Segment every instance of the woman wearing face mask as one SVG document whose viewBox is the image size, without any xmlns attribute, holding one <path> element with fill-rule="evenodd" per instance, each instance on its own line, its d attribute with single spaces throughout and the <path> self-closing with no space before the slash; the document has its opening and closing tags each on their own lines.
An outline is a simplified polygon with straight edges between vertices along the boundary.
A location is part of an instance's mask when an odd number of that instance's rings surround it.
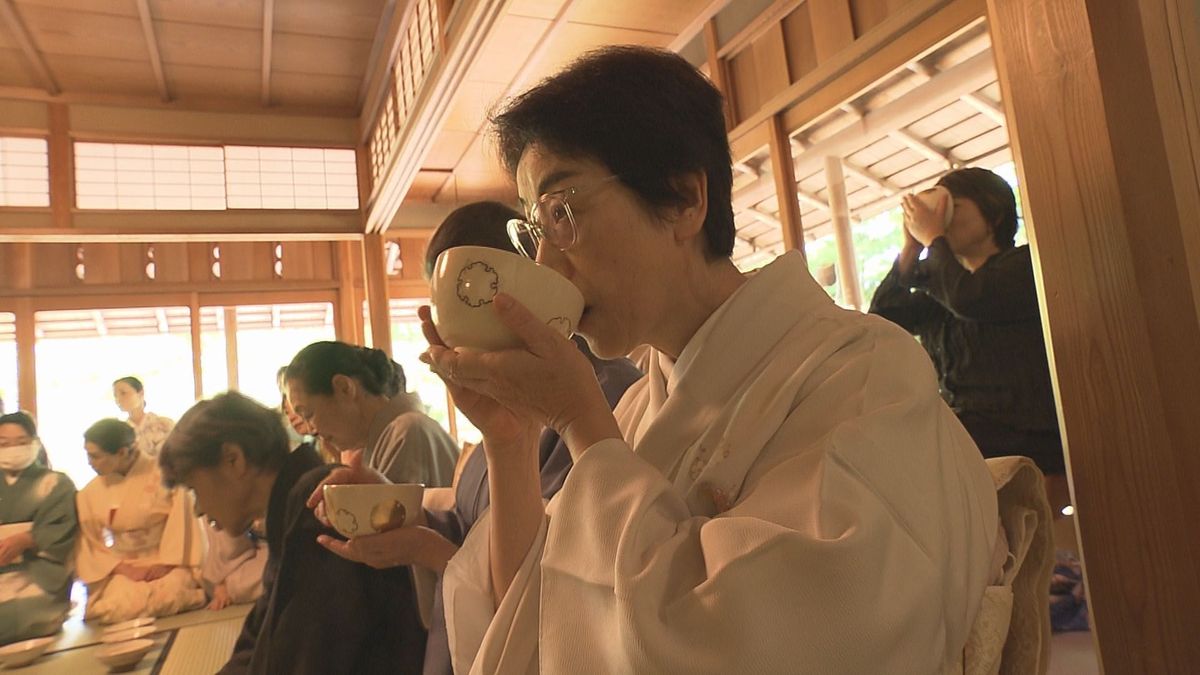
<svg viewBox="0 0 1200 675">
<path fill-rule="evenodd" d="M 137 449 L 152 457 L 156 457 L 163 443 L 175 424 L 172 419 L 146 411 L 145 395 L 143 383 L 136 377 L 126 376 L 113 381 L 113 396 L 118 408 L 128 415 L 127 423 L 135 430 Z"/>
<path fill-rule="evenodd" d="M 85 620 L 108 624 L 146 615 L 166 616 L 204 606 L 207 598 L 197 579 L 206 543 L 190 494 L 180 489 L 165 489 L 160 469 L 154 459 L 137 449 L 133 429 L 122 421 L 110 418 L 97 422 L 85 432 L 84 439 L 90 465 L 98 475 L 78 495 L 78 512 L 82 534 L 77 553 L 77 567 L 80 578 L 89 585 Z"/>
<path fill-rule="evenodd" d="M 0 416 L 0 467 L 4 480 L 0 482 L 0 644 L 53 634 L 58 631 L 69 610 L 69 591 L 73 578 L 69 563 L 78 531 L 75 507 L 75 486 L 65 474 L 49 470 L 37 460 L 41 448 L 33 419 L 27 413 L 18 412 Z"/>
</svg>

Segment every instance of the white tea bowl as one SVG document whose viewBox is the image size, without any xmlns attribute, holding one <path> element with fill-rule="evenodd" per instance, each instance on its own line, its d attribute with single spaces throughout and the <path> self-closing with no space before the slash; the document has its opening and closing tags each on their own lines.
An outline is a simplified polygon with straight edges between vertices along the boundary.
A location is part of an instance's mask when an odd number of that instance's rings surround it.
<svg viewBox="0 0 1200 675">
<path fill-rule="evenodd" d="M 326 516 L 336 531 L 348 538 L 378 533 L 413 524 L 422 505 L 424 486 L 420 484 L 344 484 L 324 486 L 323 491 Z"/>
<path fill-rule="evenodd" d="M 493 306 L 494 297 L 500 292 L 508 293 L 533 313 L 537 318 L 566 337 L 575 331 L 583 309 L 584 299 L 579 290 L 561 274 L 524 256 L 490 247 L 462 246 L 445 250 L 436 259 L 432 281 L 433 320 L 441 338 L 451 348 L 461 347 L 489 351 L 518 347 L 522 343 L 500 320 Z"/>
</svg>

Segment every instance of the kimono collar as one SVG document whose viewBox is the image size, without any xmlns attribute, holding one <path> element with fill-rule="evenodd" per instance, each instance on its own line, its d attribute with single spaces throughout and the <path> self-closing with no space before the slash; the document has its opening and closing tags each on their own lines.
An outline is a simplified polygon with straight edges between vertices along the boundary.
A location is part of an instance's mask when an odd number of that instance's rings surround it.
<svg viewBox="0 0 1200 675">
<path fill-rule="evenodd" d="M 370 424 L 364 448 L 363 460 L 365 465 L 369 465 L 375 447 L 384 431 L 392 421 L 401 415 L 414 410 L 412 399 L 407 393 L 401 393 L 391 399 L 386 406 L 376 413 Z M 351 450 L 354 448 L 340 448 L 344 450 Z"/>
</svg>

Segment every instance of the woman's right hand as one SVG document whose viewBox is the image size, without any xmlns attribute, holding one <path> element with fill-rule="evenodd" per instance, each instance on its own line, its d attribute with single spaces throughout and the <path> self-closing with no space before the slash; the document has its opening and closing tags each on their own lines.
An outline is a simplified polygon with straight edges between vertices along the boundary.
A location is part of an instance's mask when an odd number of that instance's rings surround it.
<svg viewBox="0 0 1200 675">
<path fill-rule="evenodd" d="M 507 448 L 534 448 L 542 427 L 537 421 L 502 404 L 494 398 L 458 383 L 453 372 L 448 373 L 438 372 L 437 367 L 426 352 L 421 358 L 440 376 L 451 395 L 456 406 L 484 436 L 486 448 L 491 451 Z M 434 326 L 430 306 L 423 306 L 418 309 L 424 335 L 431 347 L 449 350 Z"/>
<path fill-rule="evenodd" d="M 309 497 L 306 503 L 307 507 L 313 510 L 316 517 L 325 525 L 330 526 L 324 510 L 324 486 L 329 485 L 354 484 L 385 484 L 391 482 L 381 473 L 364 465 L 363 450 L 343 452 L 343 459 L 347 460 L 346 465 L 335 469 L 316 487 Z"/>
</svg>

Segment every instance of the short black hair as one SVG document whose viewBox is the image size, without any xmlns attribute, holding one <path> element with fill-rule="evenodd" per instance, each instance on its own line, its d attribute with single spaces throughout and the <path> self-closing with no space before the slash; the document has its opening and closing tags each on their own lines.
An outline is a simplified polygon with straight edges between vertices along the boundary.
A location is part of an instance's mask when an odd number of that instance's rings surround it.
<svg viewBox="0 0 1200 675">
<path fill-rule="evenodd" d="M 310 344 L 297 353 L 287 368 L 286 379 L 300 381 L 307 392 L 314 394 L 329 395 L 333 393 L 332 378 L 339 374 L 354 378 L 368 393 L 389 398 L 405 386 L 403 370 L 382 350 L 352 345 L 338 341 L 322 341 Z"/>
<path fill-rule="evenodd" d="M 122 448 L 134 446 L 136 439 L 136 432 L 129 424 L 124 421 L 114 418 L 107 418 L 99 421 L 90 426 L 84 433 L 84 440 L 94 444 L 108 454 L 116 454 Z"/>
<path fill-rule="evenodd" d="M 731 256 L 736 232 L 731 202 L 732 168 L 721 93 L 700 73 L 679 55 L 667 51 L 635 46 L 611 46 L 589 52 L 565 68 L 514 99 L 491 117 L 500 156 L 508 172 L 513 175 L 526 148 L 535 143 L 562 155 L 591 158 L 604 164 L 649 207 L 656 209 L 685 205 L 687 196 L 680 191 L 674 179 L 690 171 L 704 171 L 707 181 L 708 208 L 703 227 L 709 259 Z"/>
<path fill-rule="evenodd" d="M 987 169 L 976 167 L 969 167 L 952 171 L 942 176 L 937 184 L 946 188 L 955 197 L 971 200 L 979 209 L 984 219 L 991 228 L 995 244 L 1002 250 L 1013 248 L 1018 227 L 1018 221 L 1015 195 L 1011 187 L 1001 176 Z"/>
<path fill-rule="evenodd" d="M 144 392 L 144 387 L 142 382 L 137 377 L 131 376 L 126 376 L 114 380 L 112 384 L 114 386 L 120 383 L 125 383 L 131 386 L 135 391 L 140 393 Z"/>
<path fill-rule="evenodd" d="M 36 423 L 33 418 L 28 412 L 21 411 L 0 415 L 0 425 L 10 424 L 14 424 L 23 428 L 30 437 L 37 437 L 37 431 Z"/>
<path fill-rule="evenodd" d="M 224 443 L 235 443 L 241 448 L 248 464 L 262 469 L 279 470 L 289 454 L 289 441 L 283 422 L 277 412 L 236 391 L 230 391 L 200 402 L 185 412 L 164 443 L 159 455 L 159 463 L 165 484 L 170 488 L 181 482 L 193 469 L 217 466 L 220 461 Z"/>
<path fill-rule="evenodd" d="M 480 201 L 461 206 L 449 214 L 438 227 L 427 244 L 424 263 L 425 278 L 431 278 L 437 257 L 445 250 L 459 246 L 482 246 L 518 253 L 507 233 L 508 220 L 523 218 L 522 214 L 511 207 L 496 201 Z"/>
</svg>

